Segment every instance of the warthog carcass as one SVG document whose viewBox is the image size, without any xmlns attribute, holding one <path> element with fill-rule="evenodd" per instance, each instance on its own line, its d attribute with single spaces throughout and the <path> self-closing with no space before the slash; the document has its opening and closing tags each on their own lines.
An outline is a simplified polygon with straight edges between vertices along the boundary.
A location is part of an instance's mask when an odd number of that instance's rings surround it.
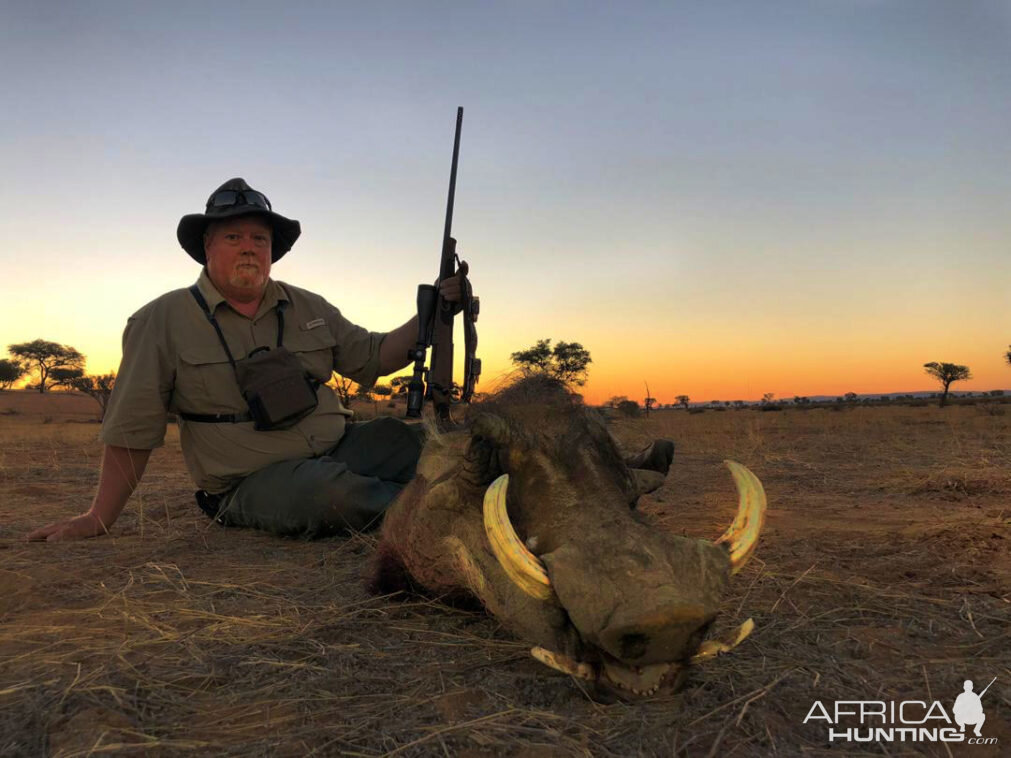
<svg viewBox="0 0 1011 758">
<path fill-rule="evenodd" d="M 716 617 L 731 575 L 741 568 L 754 549 L 764 519 L 765 496 L 758 479 L 742 465 L 727 461 L 741 496 L 737 516 L 725 534 L 714 542 L 671 535 L 645 523 L 634 507 L 644 485 L 626 463 L 599 416 L 557 383 L 536 378 L 523 380 L 470 409 L 465 430 L 430 435 L 414 478 L 386 514 L 379 543 L 372 589 L 383 592 L 419 585 L 436 594 L 473 594 L 507 629 L 533 645 L 533 656 L 557 670 L 623 693 L 646 694 L 677 686 L 687 665 L 731 648 L 751 631 L 750 619 L 727 641 L 703 640 Z"/>
</svg>

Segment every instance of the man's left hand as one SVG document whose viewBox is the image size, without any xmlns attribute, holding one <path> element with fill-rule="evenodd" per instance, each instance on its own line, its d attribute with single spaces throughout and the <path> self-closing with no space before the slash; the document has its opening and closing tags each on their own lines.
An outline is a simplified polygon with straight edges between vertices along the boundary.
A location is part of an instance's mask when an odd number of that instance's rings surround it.
<svg viewBox="0 0 1011 758">
<path fill-rule="evenodd" d="M 455 275 L 445 280 L 440 280 L 438 284 L 441 297 L 448 302 L 458 304 L 462 301 L 465 287 L 464 280 L 469 270 L 468 264 L 462 261 L 458 270 Z"/>
</svg>

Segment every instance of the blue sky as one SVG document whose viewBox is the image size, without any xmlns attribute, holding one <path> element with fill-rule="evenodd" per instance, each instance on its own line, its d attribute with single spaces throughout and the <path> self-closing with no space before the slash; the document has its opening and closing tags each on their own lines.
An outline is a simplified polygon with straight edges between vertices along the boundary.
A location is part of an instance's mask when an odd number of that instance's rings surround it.
<svg viewBox="0 0 1011 758">
<path fill-rule="evenodd" d="M 610 3 L 536 2 L 244 3 L 0 3 L 0 64 L 9 105 L 0 126 L 2 260 L 8 276 L 0 286 L 2 344 L 41 337 L 72 344 L 88 354 L 93 371 L 115 368 L 124 319 L 151 298 L 192 281 L 198 272 L 174 240 L 179 216 L 199 210 L 213 187 L 241 175 L 305 228 L 302 238 L 274 276 L 321 292 L 357 322 L 378 331 L 396 327 L 410 316 L 416 283 L 435 278 L 456 106 L 466 107 L 454 229 L 482 300 L 482 344 L 488 380 L 508 369 L 508 354 L 545 337 L 582 342 L 595 356 L 586 395 L 637 394 L 644 377 L 659 400 L 685 393 L 697 400 L 930 389 L 922 364 L 933 359 L 969 364 L 977 378 L 962 390 L 1011 386 L 1011 370 L 999 360 L 1011 339 L 1010 185 L 1011 6 L 1002 2 L 812 2 Z"/>
</svg>

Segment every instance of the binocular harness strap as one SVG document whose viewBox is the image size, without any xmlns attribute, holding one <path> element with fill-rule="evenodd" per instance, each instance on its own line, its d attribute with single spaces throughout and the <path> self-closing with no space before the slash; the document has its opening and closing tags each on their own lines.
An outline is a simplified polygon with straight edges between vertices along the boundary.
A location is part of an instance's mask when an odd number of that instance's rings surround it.
<svg viewBox="0 0 1011 758">
<path fill-rule="evenodd" d="M 219 325 L 197 285 L 195 284 L 189 287 L 190 292 L 200 307 L 208 321 L 213 326 L 231 366 L 237 375 L 236 362 Z M 198 414 L 186 412 L 179 412 L 179 416 L 185 420 L 203 423 L 239 423 L 253 421 L 250 413 L 228 414 Z M 283 312 L 288 303 L 284 301 L 278 301 L 276 308 L 278 327 L 277 347 L 283 347 L 284 316 Z"/>
</svg>

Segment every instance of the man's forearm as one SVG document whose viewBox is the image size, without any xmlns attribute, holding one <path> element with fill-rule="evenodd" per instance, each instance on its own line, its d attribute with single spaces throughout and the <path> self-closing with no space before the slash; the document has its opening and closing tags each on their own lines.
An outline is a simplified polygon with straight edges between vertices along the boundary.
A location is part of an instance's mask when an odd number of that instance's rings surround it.
<svg viewBox="0 0 1011 758">
<path fill-rule="evenodd" d="M 411 362 L 407 353 L 416 346 L 418 335 L 418 318 L 415 314 L 408 322 L 388 333 L 384 339 L 380 348 L 380 376 L 384 376 L 403 368 Z"/>
<path fill-rule="evenodd" d="M 98 489 L 90 509 L 89 513 L 98 518 L 106 530 L 116 521 L 143 475 L 152 450 L 132 449 L 107 445 L 104 451 Z"/>
</svg>

